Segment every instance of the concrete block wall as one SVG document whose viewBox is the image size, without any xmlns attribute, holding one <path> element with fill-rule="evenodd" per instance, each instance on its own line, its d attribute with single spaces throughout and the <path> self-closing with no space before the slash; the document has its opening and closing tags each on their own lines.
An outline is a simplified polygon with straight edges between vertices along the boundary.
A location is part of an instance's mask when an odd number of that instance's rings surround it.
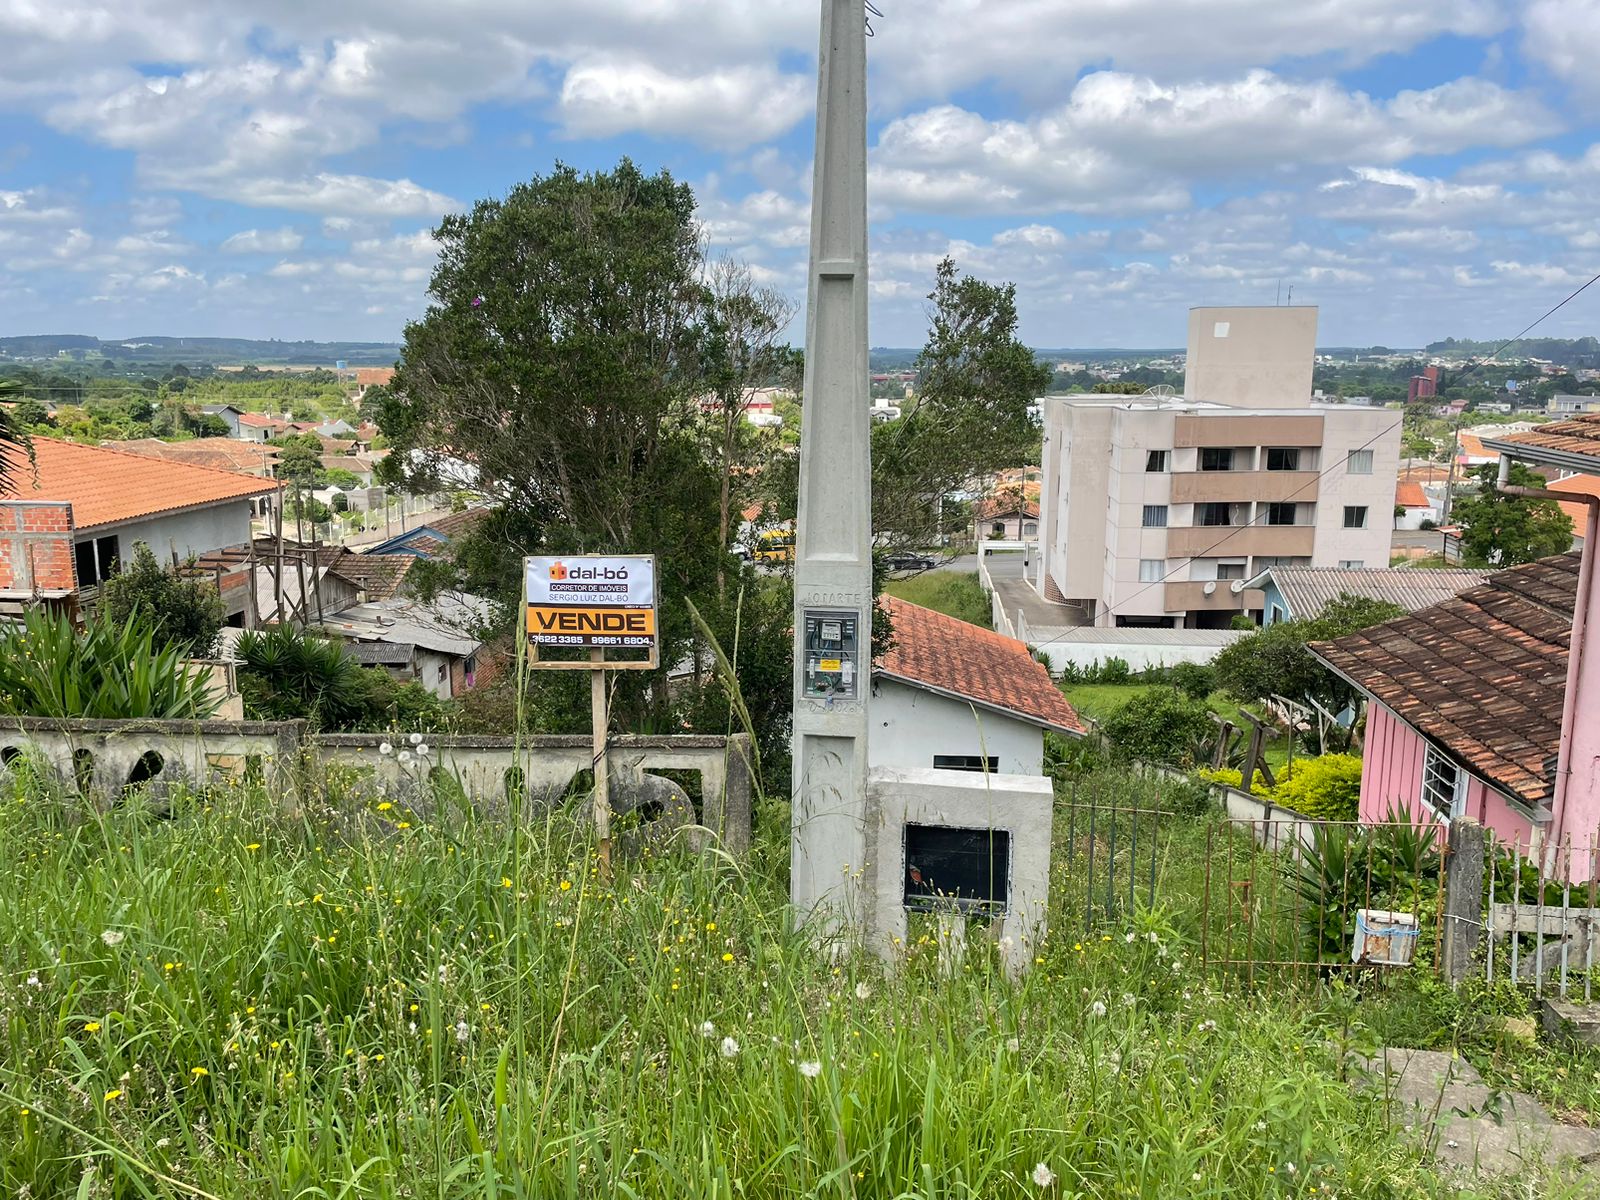
<svg viewBox="0 0 1600 1200">
<path fill-rule="evenodd" d="M 220 777 L 255 775 L 291 809 L 300 802 L 302 782 L 316 770 L 339 766 L 370 777 L 375 788 L 398 793 L 439 770 L 458 781 L 463 791 L 486 816 L 505 816 L 511 787 L 519 786 L 530 809 L 538 809 L 560 798 L 577 775 L 592 765 L 592 746 L 588 736 L 540 735 L 521 738 L 430 735 L 427 771 L 403 768 L 394 756 L 379 753 L 385 740 L 404 745 L 394 734 L 311 734 L 304 722 L 59 720 L 0 716 L 0 775 L 25 758 L 42 764 L 68 786 L 103 804 L 112 804 L 130 782 L 144 779 L 200 785 Z M 609 752 L 614 779 L 665 771 L 698 772 L 701 794 L 700 830 L 691 830 L 686 840 L 695 850 L 714 844 L 736 856 L 748 853 L 752 837 L 753 778 L 749 736 L 616 737 Z"/>
<path fill-rule="evenodd" d="M 9 500 L 0 503 L 0 591 L 73 591 L 76 587 L 74 556 L 74 524 L 71 504 L 62 502 Z"/>
</svg>

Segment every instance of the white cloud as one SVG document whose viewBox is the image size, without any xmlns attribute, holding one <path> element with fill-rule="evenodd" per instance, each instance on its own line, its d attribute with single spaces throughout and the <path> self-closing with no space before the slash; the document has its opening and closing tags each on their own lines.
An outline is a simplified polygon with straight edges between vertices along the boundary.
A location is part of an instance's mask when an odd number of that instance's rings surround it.
<svg viewBox="0 0 1600 1200">
<path fill-rule="evenodd" d="M 391 218 L 436 216 L 463 208 L 460 202 L 406 179 L 392 180 L 324 172 L 297 178 L 206 176 L 191 179 L 192 191 L 254 207 L 286 209 L 316 214 L 335 214 Z M 163 171 L 153 171 L 150 178 L 156 186 L 181 187 L 181 176 Z"/>
<path fill-rule="evenodd" d="M 783 74 L 771 66 L 726 68 L 693 74 L 672 74 L 644 61 L 600 60 L 575 64 L 566 75 L 559 98 L 561 116 L 569 137 L 604 137 L 630 131 L 682 137 L 709 145 L 736 149 L 783 134 L 810 110 L 816 85 L 810 75 Z"/>
<path fill-rule="evenodd" d="M 1596 64 L 1600 59 L 1600 6 L 1592 0 L 1531 0 L 1522 10 L 1525 52 L 1569 87 L 1579 99 L 1592 108 L 1600 105 L 1600 75 L 1596 71 Z"/>
<path fill-rule="evenodd" d="M 290 226 L 270 230 L 248 229 L 232 235 L 223 241 L 220 246 L 221 252 L 231 254 L 275 254 L 288 253 L 298 250 L 304 242 L 304 236 Z"/>
</svg>

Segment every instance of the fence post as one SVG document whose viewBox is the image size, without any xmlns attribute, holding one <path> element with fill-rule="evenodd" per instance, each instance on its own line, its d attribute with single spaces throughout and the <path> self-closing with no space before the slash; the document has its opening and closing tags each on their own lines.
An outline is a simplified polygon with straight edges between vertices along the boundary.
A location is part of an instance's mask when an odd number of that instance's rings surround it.
<svg viewBox="0 0 1600 1200">
<path fill-rule="evenodd" d="M 1458 818 L 1449 826 L 1445 863 L 1441 965 L 1446 978 L 1454 984 L 1463 981 L 1471 972 L 1473 955 L 1482 938 L 1485 870 L 1485 830 L 1480 824 L 1467 818 Z"/>
</svg>

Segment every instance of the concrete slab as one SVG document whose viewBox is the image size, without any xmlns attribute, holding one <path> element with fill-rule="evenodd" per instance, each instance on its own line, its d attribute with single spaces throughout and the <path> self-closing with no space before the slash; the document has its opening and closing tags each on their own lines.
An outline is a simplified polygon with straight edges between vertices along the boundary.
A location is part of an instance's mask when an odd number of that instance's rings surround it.
<svg viewBox="0 0 1600 1200">
<path fill-rule="evenodd" d="M 1544 998 L 1541 1007 L 1541 1021 L 1544 1032 L 1550 1039 L 1590 1046 L 1600 1046 L 1600 1006 L 1578 1004 L 1553 998 Z"/>
</svg>

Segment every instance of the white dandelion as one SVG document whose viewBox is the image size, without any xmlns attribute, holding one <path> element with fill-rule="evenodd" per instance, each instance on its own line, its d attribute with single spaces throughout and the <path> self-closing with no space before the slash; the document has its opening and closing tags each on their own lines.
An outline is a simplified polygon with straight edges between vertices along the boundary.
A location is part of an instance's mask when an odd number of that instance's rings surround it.
<svg viewBox="0 0 1600 1200">
<path fill-rule="evenodd" d="M 1106 1016 L 1107 1008 L 1103 1002 L 1096 1000 L 1090 1007 L 1090 1012 L 1092 1016 L 1097 1018 Z"/>
<path fill-rule="evenodd" d="M 107 929 L 100 936 L 103 943 L 109 947 L 114 947 L 122 943 L 125 936 L 123 932 L 117 930 Z"/>
<path fill-rule="evenodd" d="M 417 746 L 421 744 L 423 740 L 422 734 L 419 732 L 414 732 L 409 735 L 408 740 L 412 746 Z"/>
<path fill-rule="evenodd" d="M 1010 1052 L 1015 1053 L 1020 1050 L 1020 1040 L 1016 1037 L 1012 1037 L 1006 1040 L 1006 1049 Z"/>
<path fill-rule="evenodd" d="M 863 981 L 857 983 L 854 990 L 856 998 L 861 1001 L 866 1001 L 872 996 L 872 990 L 868 984 Z"/>
<path fill-rule="evenodd" d="M 722 1039 L 719 1049 L 721 1056 L 725 1059 L 733 1059 L 740 1053 L 740 1044 L 733 1036 L 727 1036 Z"/>
<path fill-rule="evenodd" d="M 820 1076 L 822 1069 L 822 1065 L 819 1061 L 807 1060 L 799 1063 L 798 1068 L 803 1077 L 810 1078 L 816 1078 Z"/>
<path fill-rule="evenodd" d="M 419 757 L 427 757 L 430 753 L 430 748 L 425 742 L 416 746 L 416 752 Z"/>
<path fill-rule="evenodd" d="M 713 1038 L 717 1032 L 713 1022 L 708 1020 L 701 1023 L 698 1029 L 700 1035 L 705 1038 Z"/>
<path fill-rule="evenodd" d="M 1056 1181 L 1056 1174 L 1043 1162 L 1039 1162 L 1032 1171 L 1032 1179 L 1036 1186 L 1042 1189 L 1050 1188 Z"/>
<path fill-rule="evenodd" d="M 383 741 L 379 747 L 379 753 L 383 756 L 391 756 L 394 752 L 394 747 L 389 741 Z"/>
<path fill-rule="evenodd" d="M 470 1034 L 470 1027 L 465 1020 L 460 1020 L 455 1027 L 456 1040 L 460 1043 L 465 1043 L 469 1040 Z"/>
</svg>

